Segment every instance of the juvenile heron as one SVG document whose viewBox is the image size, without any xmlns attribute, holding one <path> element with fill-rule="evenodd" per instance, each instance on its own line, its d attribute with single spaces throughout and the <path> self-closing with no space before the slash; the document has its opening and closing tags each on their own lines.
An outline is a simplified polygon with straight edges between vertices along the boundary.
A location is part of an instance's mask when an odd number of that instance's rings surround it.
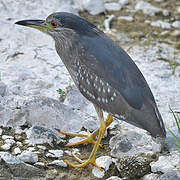
<svg viewBox="0 0 180 180">
<path fill-rule="evenodd" d="M 87 99 L 93 103 L 100 122 L 100 127 L 92 133 L 88 132 L 88 135 L 66 133 L 61 131 L 60 132 L 67 135 L 85 137 L 85 139 L 77 143 L 66 145 L 71 146 L 81 144 L 87 142 L 93 143 L 94 147 L 88 159 L 85 161 L 80 160 L 77 156 L 73 155 L 80 164 L 76 165 L 72 164 L 68 161 L 64 161 L 69 165 L 76 168 L 87 166 L 87 164 L 91 164 L 101 169 L 95 162 L 95 156 L 106 128 L 112 121 L 114 117 L 121 119 L 129 123 L 148 131 L 153 137 L 158 137 L 165 138 L 166 133 L 163 121 L 159 112 L 152 93 L 144 77 L 136 65 L 127 53 L 93 24 L 82 18 L 70 13 L 59 12 L 51 14 L 46 20 L 26 20 L 15 22 L 17 24 L 34 28 L 39 30 L 51 36 L 55 41 L 56 50 L 70 74 L 74 82 L 80 91 Z M 107 117 L 104 121 L 103 111 L 109 112 Z M 94 139 L 98 134 L 98 137 L 96 141 Z"/>
</svg>

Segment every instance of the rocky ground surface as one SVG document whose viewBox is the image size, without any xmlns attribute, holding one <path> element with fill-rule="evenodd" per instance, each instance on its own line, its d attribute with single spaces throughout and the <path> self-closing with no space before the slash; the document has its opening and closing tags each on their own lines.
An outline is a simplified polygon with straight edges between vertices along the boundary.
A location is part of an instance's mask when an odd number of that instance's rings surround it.
<svg viewBox="0 0 180 180">
<path fill-rule="evenodd" d="M 67 159 L 73 162 L 75 161 L 71 156 L 71 152 L 75 152 L 81 159 L 86 159 L 93 148 L 91 144 L 70 148 L 63 147 L 67 142 L 74 142 L 80 139 L 60 135 L 54 128 L 65 131 L 86 133 L 86 129 L 93 131 L 99 126 L 93 106 L 79 92 L 75 87 L 67 71 L 55 51 L 53 40 L 44 34 L 29 28 L 21 27 L 14 25 L 17 20 L 38 18 L 43 19 L 55 11 L 66 11 L 78 14 L 90 20 L 103 30 L 126 50 L 139 67 L 147 80 L 153 92 L 167 129 L 168 139 L 172 139 L 168 127 L 178 136 L 176 125 L 172 113 L 170 113 L 169 106 L 176 112 L 180 112 L 180 44 L 179 40 L 180 34 L 180 0 L 138 0 L 134 1 L 126 0 L 54 0 L 50 1 L 44 0 L 0 0 L 0 107 L 0 179 L 53 179 L 74 180 L 97 179 L 116 180 L 127 179 L 134 180 L 138 179 L 145 180 L 180 180 L 180 156 L 176 148 L 168 141 L 162 144 L 155 141 L 144 131 L 121 121 L 115 120 L 108 129 L 103 140 L 104 148 L 100 148 L 97 154 L 97 164 L 103 167 L 105 171 L 101 171 L 91 166 L 79 169 L 71 169 L 63 160 Z"/>
</svg>

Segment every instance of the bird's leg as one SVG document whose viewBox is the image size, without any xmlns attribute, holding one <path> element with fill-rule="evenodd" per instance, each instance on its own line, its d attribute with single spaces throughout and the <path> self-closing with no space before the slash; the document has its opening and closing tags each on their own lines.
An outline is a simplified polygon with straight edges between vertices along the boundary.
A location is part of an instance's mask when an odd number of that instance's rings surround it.
<svg viewBox="0 0 180 180">
<path fill-rule="evenodd" d="M 90 143 L 94 144 L 97 142 L 94 140 L 96 136 L 97 136 L 99 132 L 99 128 L 97 129 L 91 133 L 88 131 L 87 130 L 88 135 L 75 133 L 69 133 L 59 130 L 57 131 L 60 133 L 65 135 L 72 136 L 84 137 L 85 139 L 82 140 L 75 143 L 69 143 L 65 145 L 67 147 L 74 146 L 86 143 Z M 113 119 L 112 115 L 108 114 L 106 118 L 105 123 L 106 128 L 112 123 Z M 101 145 L 100 146 L 101 148 Z"/>
<path fill-rule="evenodd" d="M 100 169 L 101 171 L 102 169 L 102 168 L 96 164 L 95 159 L 96 153 L 99 147 L 101 141 L 104 135 L 106 128 L 106 124 L 104 120 L 103 113 L 103 112 L 99 107 L 94 104 L 94 106 L 98 115 L 100 122 L 100 127 L 98 133 L 98 137 L 93 149 L 88 159 L 89 160 L 83 161 L 76 156 L 77 155 L 72 154 L 75 158 L 75 159 L 81 163 L 82 164 L 77 165 L 71 164 L 69 161 L 65 160 L 66 163 L 70 166 L 74 168 L 79 168 L 84 167 L 89 164 L 91 164 L 96 167 Z"/>
</svg>

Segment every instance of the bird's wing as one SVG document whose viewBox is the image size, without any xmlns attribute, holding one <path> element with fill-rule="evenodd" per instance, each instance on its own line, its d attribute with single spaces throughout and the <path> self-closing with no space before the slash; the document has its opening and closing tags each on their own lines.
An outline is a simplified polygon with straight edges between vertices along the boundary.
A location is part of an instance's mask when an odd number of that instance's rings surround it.
<svg viewBox="0 0 180 180">
<path fill-rule="evenodd" d="M 91 67 L 91 71 L 101 78 L 106 82 L 112 87 L 116 89 L 124 98 L 130 106 L 136 109 L 141 109 L 144 102 L 148 99 L 154 102 L 154 98 L 150 89 L 147 83 L 142 74 L 136 65 L 127 53 L 109 38 L 105 34 L 101 34 L 93 37 L 81 36 L 79 44 L 80 43 L 83 48 L 85 53 L 80 53 L 80 57 L 83 62 L 87 67 Z"/>
</svg>

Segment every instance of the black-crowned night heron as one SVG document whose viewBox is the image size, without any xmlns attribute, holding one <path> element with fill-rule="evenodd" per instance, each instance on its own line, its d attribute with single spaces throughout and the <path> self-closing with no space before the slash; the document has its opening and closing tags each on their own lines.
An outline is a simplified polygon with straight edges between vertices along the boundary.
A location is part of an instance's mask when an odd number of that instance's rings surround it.
<svg viewBox="0 0 180 180">
<path fill-rule="evenodd" d="M 67 135 L 71 135 L 85 137 L 85 139 L 77 143 L 66 145 L 71 146 L 89 142 L 95 144 L 93 149 L 87 161 L 83 161 L 74 155 L 73 155 L 80 163 L 78 166 L 66 161 L 66 163 L 71 166 L 77 168 L 86 166 L 87 164 L 91 164 L 101 169 L 95 162 L 95 156 L 106 128 L 112 121 L 114 117 L 121 119 L 129 123 L 146 130 L 154 137 L 158 137 L 165 138 L 166 133 L 163 121 L 159 112 L 152 93 L 145 79 L 140 71 L 126 52 L 122 49 L 93 24 L 80 17 L 70 13 L 58 12 L 59 13 L 54 13 L 48 16 L 46 20 L 26 20 L 15 22 L 17 24 L 34 28 L 39 30 L 51 36 L 55 41 L 56 50 L 69 72 L 74 82 L 80 91 L 87 99 L 93 103 L 100 121 L 100 128 L 91 134 L 89 131 L 87 136 L 79 134 L 75 134 L 60 132 Z M 104 121 L 103 110 L 109 113 L 106 119 Z M 94 139 L 98 134 L 98 137 L 96 141 Z"/>
</svg>

